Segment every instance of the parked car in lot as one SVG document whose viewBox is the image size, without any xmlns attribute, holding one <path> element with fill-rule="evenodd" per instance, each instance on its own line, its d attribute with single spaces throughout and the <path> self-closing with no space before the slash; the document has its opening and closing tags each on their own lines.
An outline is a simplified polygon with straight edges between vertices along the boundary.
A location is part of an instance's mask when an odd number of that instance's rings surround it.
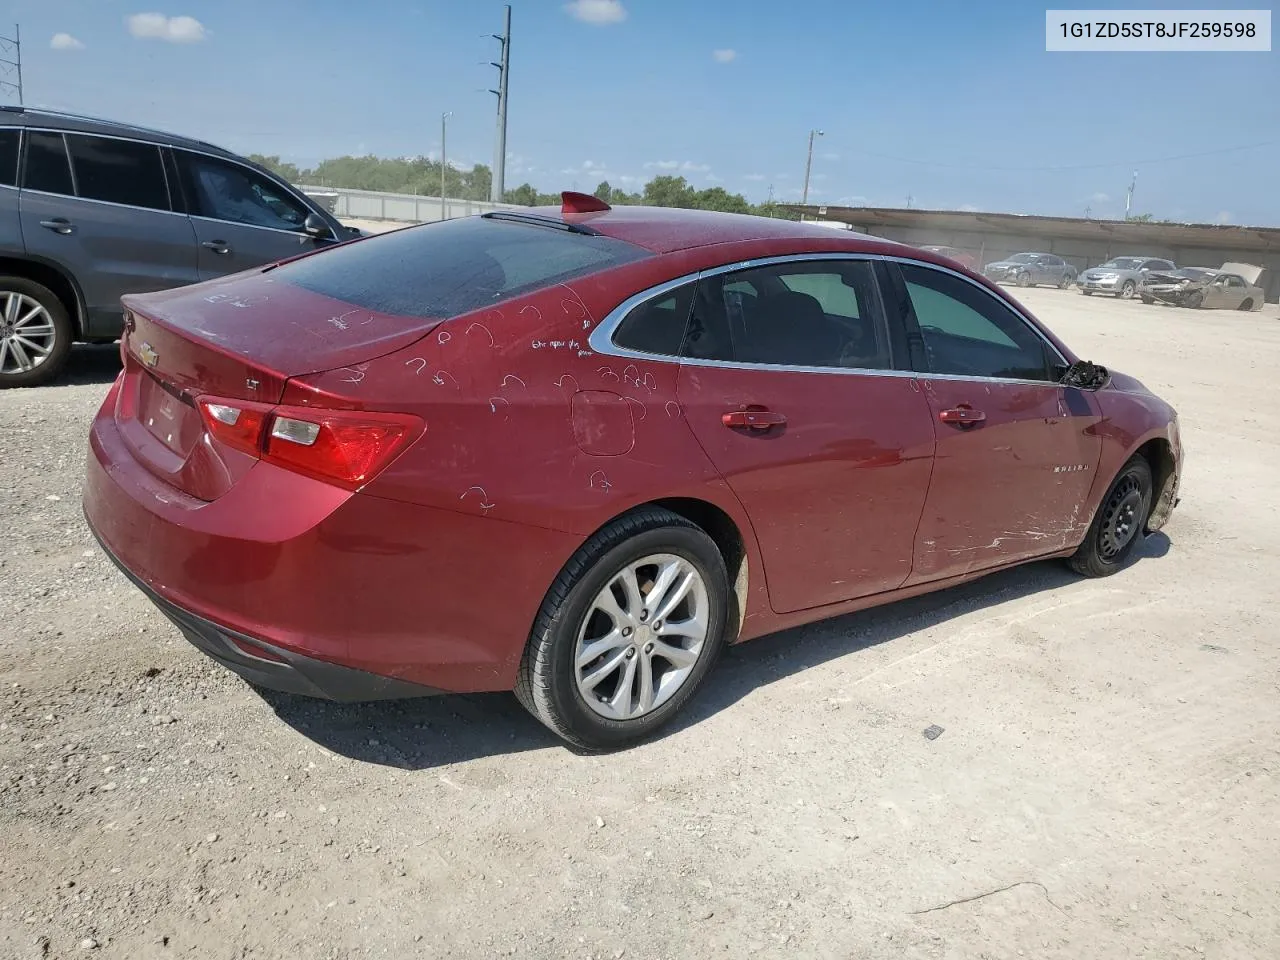
<svg viewBox="0 0 1280 960">
<path fill-rule="evenodd" d="M 1182 454 L 1175 411 L 1136 380 L 1083 361 L 1000 288 L 936 255 L 869 236 L 780 220 L 687 210 L 608 206 L 592 197 L 566 193 L 562 207 L 494 213 L 400 230 L 224 279 L 125 299 L 124 367 L 92 424 L 83 503 L 89 524 L 110 556 L 196 647 L 257 685 L 341 700 L 511 689 L 547 727 L 579 746 L 608 749 L 646 736 L 670 720 L 691 698 L 725 644 L 953 585 L 1017 563 L 1058 556 L 1088 577 L 1115 573 L 1146 532 L 1162 527 L 1176 504 Z"/>
<path fill-rule="evenodd" d="M 1057 286 L 1064 289 L 1076 280 L 1076 269 L 1057 255 L 1038 253 L 1019 253 L 1006 259 L 987 264 L 983 270 L 984 275 L 995 282 L 1016 284 L 1023 287 L 1044 284 Z"/>
<path fill-rule="evenodd" d="M 266 170 L 210 144 L 118 123 L 13 107 L 0 107 L 0 302 L 5 310 L 0 336 L 0 387 L 37 385 L 56 377 L 74 341 L 109 342 L 121 335 L 121 295 L 165 289 L 225 275 L 348 239 L 359 232 L 340 224 L 327 210 Z"/>
<path fill-rule="evenodd" d="M 954 247 L 938 245 L 921 245 L 919 249 L 934 253 L 959 263 L 967 269 L 977 271 L 981 267 L 978 259 L 971 254 Z"/>
<path fill-rule="evenodd" d="M 1169 260 L 1157 258 L 1124 256 L 1113 258 L 1100 266 L 1087 269 L 1080 275 L 1079 286 L 1081 293 L 1086 296 L 1098 292 L 1112 294 L 1118 298 L 1129 299 L 1133 297 L 1149 274 L 1176 270 L 1175 265 Z"/>
<path fill-rule="evenodd" d="M 1256 283 L 1262 272 L 1261 266 L 1225 263 L 1222 269 L 1189 268 L 1171 273 L 1155 275 L 1142 289 L 1141 296 L 1145 303 L 1161 302 L 1191 308 L 1217 308 L 1249 311 L 1260 310 L 1264 302 L 1264 290 Z"/>
</svg>

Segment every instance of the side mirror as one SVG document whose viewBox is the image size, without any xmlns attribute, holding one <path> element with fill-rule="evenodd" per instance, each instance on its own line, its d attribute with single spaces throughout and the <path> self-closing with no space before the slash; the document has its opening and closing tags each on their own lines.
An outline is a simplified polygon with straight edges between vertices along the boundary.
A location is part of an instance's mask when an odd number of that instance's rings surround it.
<svg viewBox="0 0 1280 960">
<path fill-rule="evenodd" d="M 1087 361 L 1080 360 L 1068 367 L 1058 381 L 1062 385 L 1085 390 L 1095 391 L 1106 385 L 1110 378 L 1110 373 L 1106 368 Z"/>
<path fill-rule="evenodd" d="M 332 239 L 334 235 L 332 229 L 328 223 L 315 213 L 309 213 L 305 219 L 303 225 L 303 231 L 307 234 L 316 239 Z"/>
</svg>

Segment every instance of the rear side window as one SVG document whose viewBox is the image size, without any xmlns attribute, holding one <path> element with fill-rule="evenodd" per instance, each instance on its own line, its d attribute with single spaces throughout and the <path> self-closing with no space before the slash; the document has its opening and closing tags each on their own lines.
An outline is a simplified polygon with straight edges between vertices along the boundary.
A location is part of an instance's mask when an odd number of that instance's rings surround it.
<svg viewBox="0 0 1280 960">
<path fill-rule="evenodd" d="M 160 148 L 155 145 L 107 138 L 76 135 L 67 135 L 67 142 L 73 165 L 78 197 L 158 210 L 170 210 L 170 205 Z"/>
<path fill-rule="evenodd" d="M 308 290 L 362 308 L 395 315 L 440 318 L 459 315 L 541 288 L 649 256 L 644 249 L 612 238 L 563 232 L 552 228 L 477 217 L 468 217 L 399 230 L 348 244 L 276 268 L 281 279 Z"/>
<path fill-rule="evenodd" d="M 624 348 L 662 356 L 675 357 L 679 355 L 697 283 L 689 283 L 669 293 L 650 300 L 631 311 L 620 324 L 613 338 L 615 344 Z"/>
<path fill-rule="evenodd" d="M 66 195 L 74 195 L 72 177 L 62 133 L 28 132 L 23 185 L 26 189 Z"/>
<path fill-rule="evenodd" d="M 17 174 L 19 139 L 19 133 L 17 129 L 7 128 L 9 129 L 0 129 L 0 185 L 15 187 Z"/>
</svg>

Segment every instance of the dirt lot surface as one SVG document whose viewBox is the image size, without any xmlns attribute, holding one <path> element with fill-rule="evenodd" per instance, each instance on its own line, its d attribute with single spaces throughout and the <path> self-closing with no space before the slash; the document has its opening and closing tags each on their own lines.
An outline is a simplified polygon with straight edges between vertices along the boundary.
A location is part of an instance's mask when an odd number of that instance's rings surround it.
<svg viewBox="0 0 1280 960">
<path fill-rule="evenodd" d="M 77 349 L 70 378 L 55 387 L 0 393 L 0 958 L 152 958 L 543 957 L 1093 958 L 1280 957 L 1280 655 L 1280 433 L 1275 404 L 1280 328 L 1274 305 L 1264 315 L 1165 309 L 1045 289 L 1018 294 L 1086 357 L 1133 373 L 1179 406 L 1189 460 L 1179 511 L 1130 568 L 1105 581 L 1080 581 L 1057 563 L 1040 563 L 939 594 L 752 642 L 727 654 L 684 722 L 658 741 L 612 756 L 579 756 L 563 747 L 503 694 L 348 707 L 259 694 L 197 653 L 101 556 L 80 517 L 85 430 L 116 369 L 112 349 Z"/>
</svg>

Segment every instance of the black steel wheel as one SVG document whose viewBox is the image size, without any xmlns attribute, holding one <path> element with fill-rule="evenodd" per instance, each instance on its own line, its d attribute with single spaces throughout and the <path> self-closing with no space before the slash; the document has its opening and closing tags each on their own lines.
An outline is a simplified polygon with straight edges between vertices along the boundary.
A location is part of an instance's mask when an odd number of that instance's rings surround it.
<svg viewBox="0 0 1280 960">
<path fill-rule="evenodd" d="M 1152 503 L 1152 475 L 1148 462 L 1140 455 L 1130 459 L 1120 471 L 1100 504 L 1084 541 L 1069 562 L 1078 573 L 1091 577 L 1107 576 L 1120 569 L 1142 537 Z"/>
</svg>

